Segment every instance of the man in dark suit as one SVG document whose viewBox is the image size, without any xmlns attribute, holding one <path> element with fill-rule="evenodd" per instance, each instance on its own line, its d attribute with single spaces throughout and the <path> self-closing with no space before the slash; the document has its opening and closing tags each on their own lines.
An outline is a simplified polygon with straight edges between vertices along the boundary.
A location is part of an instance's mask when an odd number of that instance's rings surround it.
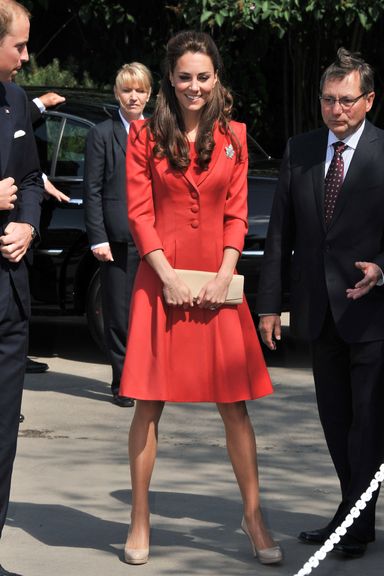
<svg viewBox="0 0 384 576">
<path fill-rule="evenodd" d="M 88 237 L 93 254 L 100 261 L 101 287 L 105 340 L 113 373 L 111 386 L 114 402 L 121 407 L 133 407 L 133 399 L 119 395 L 120 381 L 125 355 L 130 300 L 139 258 L 128 227 L 126 196 L 126 145 L 130 122 L 141 118 L 142 114 L 151 92 L 152 79 L 150 71 L 141 63 L 134 62 L 125 65 L 118 71 L 115 83 L 115 95 L 120 105 L 119 110 L 115 112 L 112 118 L 93 127 L 90 131 L 87 140 L 85 161 L 85 220 Z"/>
<path fill-rule="evenodd" d="M 282 285 L 291 272 L 291 328 L 296 336 L 310 339 L 318 408 L 327 443 L 341 485 L 341 503 L 333 519 L 322 529 L 301 532 L 299 540 L 322 544 L 343 519 L 369 483 L 382 462 L 384 453 L 384 385 L 384 288 L 379 287 L 383 282 L 384 254 L 384 133 L 365 120 L 374 100 L 373 70 L 360 57 L 341 48 L 334 63 L 324 71 L 320 86 L 321 112 L 326 127 L 290 139 L 284 157 L 272 211 L 259 290 L 257 309 L 260 315 L 260 332 L 265 344 L 273 350 L 281 336 L 280 318 Z M 376 495 L 334 549 L 348 556 L 362 556 L 368 543 L 375 539 L 375 514 Z"/>
<path fill-rule="evenodd" d="M 29 13 L 23 6 L 12 0 L 0 0 L 0 535 L 4 525 L 9 501 L 12 470 L 16 447 L 28 339 L 29 295 L 28 276 L 23 258 L 31 242 L 38 231 L 43 187 L 33 132 L 31 125 L 28 102 L 25 93 L 10 81 L 24 62 L 28 60 L 27 42 L 29 37 Z M 0 576 L 11 574 L 0 566 Z"/>
</svg>

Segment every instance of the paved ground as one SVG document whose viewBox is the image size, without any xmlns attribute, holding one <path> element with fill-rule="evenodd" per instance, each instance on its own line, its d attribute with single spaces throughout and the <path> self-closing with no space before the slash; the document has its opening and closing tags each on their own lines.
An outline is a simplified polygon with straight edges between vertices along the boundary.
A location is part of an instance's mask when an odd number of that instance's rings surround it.
<svg viewBox="0 0 384 576">
<path fill-rule="evenodd" d="M 287 339 L 278 353 L 267 357 L 275 387 L 274 396 L 248 404 L 257 433 L 264 512 L 268 523 L 284 549 L 285 560 L 282 566 L 263 567 L 251 556 L 247 538 L 240 532 L 241 502 L 226 454 L 221 422 L 213 405 L 167 405 L 162 419 L 159 456 L 152 484 L 152 541 L 150 563 L 141 567 L 128 566 L 122 560 L 122 547 L 126 536 L 130 499 L 126 441 L 132 410 L 118 408 L 109 402 L 110 369 L 92 342 L 82 320 L 65 320 L 59 324 L 53 319 L 35 320 L 32 324 L 31 352 L 49 363 L 50 371 L 44 375 L 27 375 L 23 405 L 26 420 L 21 426 L 9 518 L 0 549 L 1 563 L 25 576 L 123 576 L 204 575 L 241 576 L 246 575 L 293 576 L 317 548 L 297 543 L 298 531 L 323 526 L 338 503 L 338 489 L 317 418 L 311 375 L 305 350 L 296 347 Z M 321 576 L 382 576 L 384 561 L 384 507 L 382 496 L 378 508 L 378 537 L 363 559 L 349 561 L 332 554 L 312 574 Z"/>
</svg>

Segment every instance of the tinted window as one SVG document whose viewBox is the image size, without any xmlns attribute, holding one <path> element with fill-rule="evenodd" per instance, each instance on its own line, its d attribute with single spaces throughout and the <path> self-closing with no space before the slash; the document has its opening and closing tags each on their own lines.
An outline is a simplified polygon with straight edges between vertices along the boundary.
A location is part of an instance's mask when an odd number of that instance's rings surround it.
<svg viewBox="0 0 384 576">
<path fill-rule="evenodd" d="M 67 119 L 65 125 L 58 153 L 55 177 L 83 177 L 84 173 L 84 162 L 85 142 L 89 130 L 89 126 L 80 122 Z"/>
<path fill-rule="evenodd" d="M 62 124 L 62 119 L 57 117 L 49 116 L 43 116 L 34 126 L 34 130 L 38 151 L 42 171 L 48 175 L 51 175 L 52 163 L 55 157 L 58 142 L 60 135 Z"/>
<path fill-rule="evenodd" d="M 272 206 L 273 198 L 277 183 L 277 179 L 258 177 L 250 177 L 248 180 L 248 213 L 249 219 L 263 217 L 267 216 L 269 218 Z"/>
<path fill-rule="evenodd" d="M 257 168 L 261 162 L 266 161 L 270 159 L 270 157 L 267 153 L 259 144 L 256 140 L 254 140 L 251 135 L 247 134 L 248 159 L 250 169 Z"/>
</svg>

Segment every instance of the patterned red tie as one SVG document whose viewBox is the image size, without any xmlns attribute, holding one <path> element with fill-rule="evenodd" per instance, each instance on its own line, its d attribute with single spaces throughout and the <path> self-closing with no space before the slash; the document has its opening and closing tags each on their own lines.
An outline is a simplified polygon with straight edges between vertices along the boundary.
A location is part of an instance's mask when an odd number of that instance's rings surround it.
<svg viewBox="0 0 384 576">
<path fill-rule="evenodd" d="M 324 186 L 325 186 L 324 207 L 326 225 L 329 225 L 334 211 L 336 201 L 342 185 L 344 176 L 344 163 L 342 155 L 347 146 L 344 142 L 339 141 L 332 144 L 334 150 L 334 154 L 327 173 Z"/>
</svg>

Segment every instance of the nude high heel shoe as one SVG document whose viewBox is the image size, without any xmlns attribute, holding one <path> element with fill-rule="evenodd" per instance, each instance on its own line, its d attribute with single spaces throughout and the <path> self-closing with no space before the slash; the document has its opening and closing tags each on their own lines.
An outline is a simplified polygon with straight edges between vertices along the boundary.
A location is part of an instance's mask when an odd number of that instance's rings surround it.
<svg viewBox="0 0 384 576">
<path fill-rule="evenodd" d="M 137 549 L 130 548 L 125 546 L 124 551 L 124 558 L 126 563 L 134 565 L 139 565 L 144 564 L 148 562 L 149 554 L 149 548 Z"/>
<path fill-rule="evenodd" d="M 276 545 L 272 547 L 264 549 L 257 549 L 254 543 L 243 516 L 241 524 L 241 528 L 248 537 L 251 544 L 252 549 L 254 556 L 258 559 L 261 564 L 271 564 L 281 562 L 283 558 L 282 550 L 280 546 Z"/>
<path fill-rule="evenodd" d="M 149 546 L 145 548 L 132 548 L 127 545 L 128 544 L 129 534 L 128 535 L 127 541 L 124 548 L 124 559 L 126 563 L 134 565 L 139 565 L 144 564 L 148 562 L 149 554 Z"/>
</svg>

